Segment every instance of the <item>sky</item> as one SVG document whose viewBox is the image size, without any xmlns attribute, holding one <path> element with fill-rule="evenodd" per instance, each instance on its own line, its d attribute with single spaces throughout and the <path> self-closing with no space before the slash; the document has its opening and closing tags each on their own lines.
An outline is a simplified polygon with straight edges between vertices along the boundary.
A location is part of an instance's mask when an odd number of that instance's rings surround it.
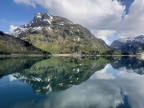
<svg viewBox="0 0 144 108">
<path fill-rule="evenodd" d="M 85 27 L 89 29 L 93 34 L 95 36 L 102 39 L 108 44 L 110 45 L 113 41 L 119 38 L 123 38 L 136 36 L 144 34 L 144 29 L 143 31 L 144 25 L 144 0 L 1 0 L 0 3 L 0 31 L 6 32 L 7 33 L 11 32 L 17 27 L 28 23 L 34 18 L 34 14 L 40 12 L 47 12 L 51 14 L 52 15 L 61 16 L 67 18 L 73 22 L 76 23 L 80 24 Z"/>
</svg>

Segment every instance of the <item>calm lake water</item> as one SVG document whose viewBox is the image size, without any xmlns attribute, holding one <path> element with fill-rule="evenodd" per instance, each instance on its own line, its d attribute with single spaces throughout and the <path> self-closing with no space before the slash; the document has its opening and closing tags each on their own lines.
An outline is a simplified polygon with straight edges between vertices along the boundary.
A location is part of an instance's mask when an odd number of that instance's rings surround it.
<svg viewBox="0 0 144 108">
<path fill-rule="evenodd" d="M 131 58 L 129 57 L 113 59 L 114 58 L 101 58 L 103 57 L 97 58 L 96 57 L 90 58 L 81 58 L 75 59 L 77 58 L 61 57 L 53 57 L 49 58 L 0 58 L 0 108 L 144 108 L 144 61 L 140 60 L 136 58 Z"/>
</svg>

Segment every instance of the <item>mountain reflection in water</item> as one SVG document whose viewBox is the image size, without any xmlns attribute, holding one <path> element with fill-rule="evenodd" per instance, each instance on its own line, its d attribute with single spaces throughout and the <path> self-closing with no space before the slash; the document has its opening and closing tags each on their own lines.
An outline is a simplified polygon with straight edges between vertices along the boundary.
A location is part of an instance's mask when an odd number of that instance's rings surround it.
<svg viewBox="0 0 144 108">
<path fill-rule="evenodd" d="M 40 108 L 38 107 L 47 108 L 143 108 L 144 104 L 143 102 L 144 98 L 144 74 L 143 76 L 144 70 L 144 61 L 140 60 L 136 58 L 120 58 L 122 59 L 104 58 L 101 57 L 97 58 L 81 58 L 59 57 L 52 57 L 50 58 L 14 58 L 0 59 L 0 77 L 1 75 L 0 84 L 0 108 Z"/>
</svg>

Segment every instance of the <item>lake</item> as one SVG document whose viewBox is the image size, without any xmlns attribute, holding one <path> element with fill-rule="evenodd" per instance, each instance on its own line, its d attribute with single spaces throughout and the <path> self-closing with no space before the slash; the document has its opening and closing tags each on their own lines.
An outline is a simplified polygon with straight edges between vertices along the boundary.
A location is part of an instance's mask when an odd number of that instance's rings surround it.
<svg viewBox="0 0 144 108">
<path fill-rule="evenodd" d="M 128 57 L 117 58 L 107 57 L 91 57 L 83 58 L 61 57 L 52 57 L 48 58 L 36 57 L 23 57 L 19 58 L 0 58 L 0 108 L 144 108 L 144 61 L 140 59 L 136 58 Z"/>
</svg>

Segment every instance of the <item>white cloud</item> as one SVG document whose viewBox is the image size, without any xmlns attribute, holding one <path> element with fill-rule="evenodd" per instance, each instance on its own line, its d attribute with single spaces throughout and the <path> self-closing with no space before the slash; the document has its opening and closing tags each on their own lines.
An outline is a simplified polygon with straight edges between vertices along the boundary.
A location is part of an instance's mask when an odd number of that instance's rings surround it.
<svg viewBox="0 0 144 108">
<path fill-rule="evenodd" d="M 17 27 L 13 25 L 10 25 L 10 27 L 9 31 L 12 33 Z"/>
<path fill-rule="evenodd" d="M 19 3 L 17 4 L 21 3 L 32 6 L 32 7 L 36 8 L 36 6 L 34 2 L 32 1 L 34 0 L 14 0 L 14 2 Z"/>
<path fill-rule="evenodd" d="M 144 34 L 144 0 L 135 0 L 131 6 L 129 10 L 129 14 L 125 16 L 125 17 L 121 25 L 120 24 L 120 28 L 117 30 L 119 30 L 122 37 L 126 37 L 135 36 L 139 35 Z"/>
<path fill-rule="evenodd" d="M 108 44 L 108 45 L 110 44 L 109 40 L 107 38 L 108 36 L 113 36 L 117 32 L 113 30 L 98 30 L 97 32 L 96 31 L 92 31 L 93 34 L 99 38 L 103 39 L 106 42 L 106 44 Z M 96 33 L 95 32 L 96 32 Z"/>
</svg>

